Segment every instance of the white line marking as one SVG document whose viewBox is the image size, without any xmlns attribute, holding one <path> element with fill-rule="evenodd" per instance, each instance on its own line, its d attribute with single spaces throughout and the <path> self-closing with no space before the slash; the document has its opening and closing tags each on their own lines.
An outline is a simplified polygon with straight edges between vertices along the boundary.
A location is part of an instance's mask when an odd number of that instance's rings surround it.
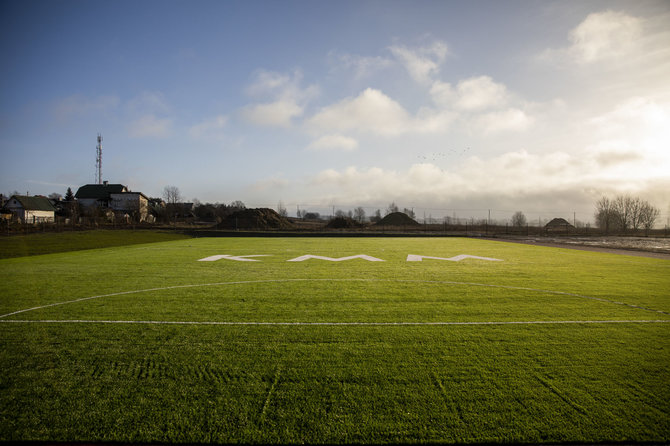
<svg viewBox="0 0 670 446">
<path fill-rule="evenodd" d="M 420 262 L 424 259 L 444 260 L 458 262 L 465 259 L 469 258 L 481 260 L 492 261 L 504 261 L 499 259 L 484 257 L 463 254 L 459 255 L 449 258 L 443 258 L 439 257 L 427 256 L 416 255 L 408 254 L 406 261 L 409 262 Z"/>
<path fill-rule="evenodd" d="M 292 259 L 286 261 L 291 262 L 299 262 L 304 261 L 310 259 L 316 259 L 329 261 L 333 262 L 337 262 L 350 260 L 354 259 L 359 258 L 369 261 L 376 262 L 383 262 L 384 260 L 374 257 L 362 254 L 359 255 L 349 256 L 348 257 L 334 258 L 322 256 L 310 255 L 305 255 Z"/>
<path fill-rule="evenodd" d="M 505 289 L 538 292 L 557 295 L 563 295 L 599 301 L 663 314 L 670 315 L 670 312 L 652 309 L 636 305 L 595 297 L 572 293 L 523 287 L 465 282 L 445 281 L 406 280 L 402 279 L 363 279 L 351 278 L 349 279 L 277 279 L 242 281 L 222 282 L 199 284 L 191 284 L 152 288 L 119 292 L 86 297 L 19 310 L 9 313 L 0 316 L 0 319 L 10 316 L 30 311 L 106 297 L 110 297 L 156 291 L 175 289 L 202 287 L 246 284 L 269 283 L 312 282 L 367 282 L 371 283 L 382 282 L 411 283 L 426 283 L 448 285 L 461 285 L 485 287 Z"/>
<path fill-rule="evenodd" d="M 431 322 L 274 322 L 252 321 L 153 321 L 131 320 L 0 320 L 0 323 L 18 323 L 33 324 L 38 323 L 59 324 L 146 324 L 169 325 L 212 325 L 235 326 L 449 326 L 480 325 L 535 325 L 546 324 L 550 325 L 557 324 L 583 324 L 656 323 L 670 323 L 670 319 L 666 320 L 571 320 L 549 321 L 497 321 Z"/>
</svg>

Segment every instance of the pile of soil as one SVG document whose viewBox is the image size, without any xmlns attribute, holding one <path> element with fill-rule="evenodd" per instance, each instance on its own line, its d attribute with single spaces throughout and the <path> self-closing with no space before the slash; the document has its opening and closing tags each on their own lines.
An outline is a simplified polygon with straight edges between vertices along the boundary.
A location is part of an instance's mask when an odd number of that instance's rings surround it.
<svg viewBox="0 0 670 446">
<path fill-rule="evenodd" d="M 382 226 L 393 226 L 397 227 L 410 226 L 420 226 L 420 224 L 410 217 L 404 213 L 400 212 L 395 212 L 387 215 L 382 219 L 375 225 Z"/>
<path fill-rule="evenodd" d="M 272 209 L 266 208 L 260 208 L 256 209 L 246 209 L 237 211 L 228 216 L 217 225 L 217 229 L 240 229 L 244 230 L 249 229 L 255 230 L 262 229 L 289 229 L 293 228 L 293 224 L 289 220 L 282 216 Z"/>
<path fill-rule="evenodd" d="M 326 226 L 326 228 L 333 229 L 344 229 L 357 228 L 361 226 L 360 224 L 353 219 L 348 217 L 336 217 L 330 220 Z"/>
</svg>

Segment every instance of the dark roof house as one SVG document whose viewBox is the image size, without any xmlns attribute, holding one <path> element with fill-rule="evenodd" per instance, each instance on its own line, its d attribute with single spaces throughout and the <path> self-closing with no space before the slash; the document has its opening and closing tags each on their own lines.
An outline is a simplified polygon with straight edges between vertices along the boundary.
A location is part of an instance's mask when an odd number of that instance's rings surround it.
<svg viewBox="0 0 670 446">
<path fill-rule="evenodd" d="M 14 204 L 13 201 L 19 204 L 22 208 L 26 210 L 47 211 L 55 211 L 55 208 L 51 202 L 47 197 L 41 196 L 28 196 L 14 195 L 8 200 L 7 205 Z"/>
<path fill-rule="evenodd" d="M 4 204 L 4 209 L 11 211 L 20 220 L 26 223 L 53 222 L 55 217 L 54 216 L 55 208 L 49 199 L 43 196 L 30 196 L 14 195 Z"/>
<path fill-rule="evenodd" d="M 121 184 L 109 184 L 107 181 L 102 184 L 88 184 L 80 187 L 75 194 L 75 198 L 79 200 L 83 199 L 88 201 L 89 199 L 109 201 L 110 195 L 114 193 L 121 193 L 128 192 L 127 187 Z"/>
</svg>

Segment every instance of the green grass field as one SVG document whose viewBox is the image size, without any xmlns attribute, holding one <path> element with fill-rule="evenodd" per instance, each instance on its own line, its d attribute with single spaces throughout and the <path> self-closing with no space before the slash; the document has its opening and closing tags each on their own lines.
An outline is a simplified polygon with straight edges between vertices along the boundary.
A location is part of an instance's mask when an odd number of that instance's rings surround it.
<svg viewBox="0 0 670 446">
<path fill-rule="evenodd" d="M 670 442 L 670 261 L 470 239 L 434 238 L 212 238 L 182 240 L 0 259 L 2 291 L 0 302 L 0 441 L 179 443 L 271 442 L 276 443 L 341 443 L 432 442 L 455 443 L 591 443 Z M 440 260 L 406 261 L 408 254 L 447 258 L 462 254 L 502 259 L 497 262 L 469 258 L 458 262 Z M 385 260 L 373 263 L 360 258 L 336 262 L 315 259 L 287 262 L 305 254 L 338 258 L 362 254 Z M 228 259 L 206 262 L 197 260 L 223 254 L 234 256 L 265 255 L 242 261 Z"/>
</svg>

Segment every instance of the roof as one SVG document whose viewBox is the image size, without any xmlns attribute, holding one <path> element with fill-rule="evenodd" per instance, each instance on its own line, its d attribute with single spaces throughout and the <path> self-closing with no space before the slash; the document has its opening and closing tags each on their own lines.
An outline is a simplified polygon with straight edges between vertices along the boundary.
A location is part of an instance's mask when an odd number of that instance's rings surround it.
<svg viewBox="0 0 670 446">
<path fill-rule="evenodd" d="M 55 208 L 47 197 L 39 196 L 27 196 L 15 195 L 10 198 L 9 202 L 13 199 L 17 200 L 25 210 L 50 211 L 55 211 Z"/>
<path fill-rule="evenodd" d="M 568 222 L 568 221 L 562 218 L 554 218 L 544 226 L 547 227 L 572 227 L 573 225 Z"/>
<path fill-rule="evenodd" d="M 118 193 L 112 192 L 113 194 L 130 195 L 138 195 L 143 197 L 148 200 L 149 200 L 149 197 L 148 197 L 144 194 L 141 192 L 137 192 L 125 191 L 127 192 L 122 192 Z"/>
<path fill-rule="evenodd" d="M 75 198 L 80 199 L 109 199 L 111 193 L 122 193 L 127 191 L 127 188 L 121 184 L 87 184 L 79 188 L 75 194 Z"/>
</svg>

